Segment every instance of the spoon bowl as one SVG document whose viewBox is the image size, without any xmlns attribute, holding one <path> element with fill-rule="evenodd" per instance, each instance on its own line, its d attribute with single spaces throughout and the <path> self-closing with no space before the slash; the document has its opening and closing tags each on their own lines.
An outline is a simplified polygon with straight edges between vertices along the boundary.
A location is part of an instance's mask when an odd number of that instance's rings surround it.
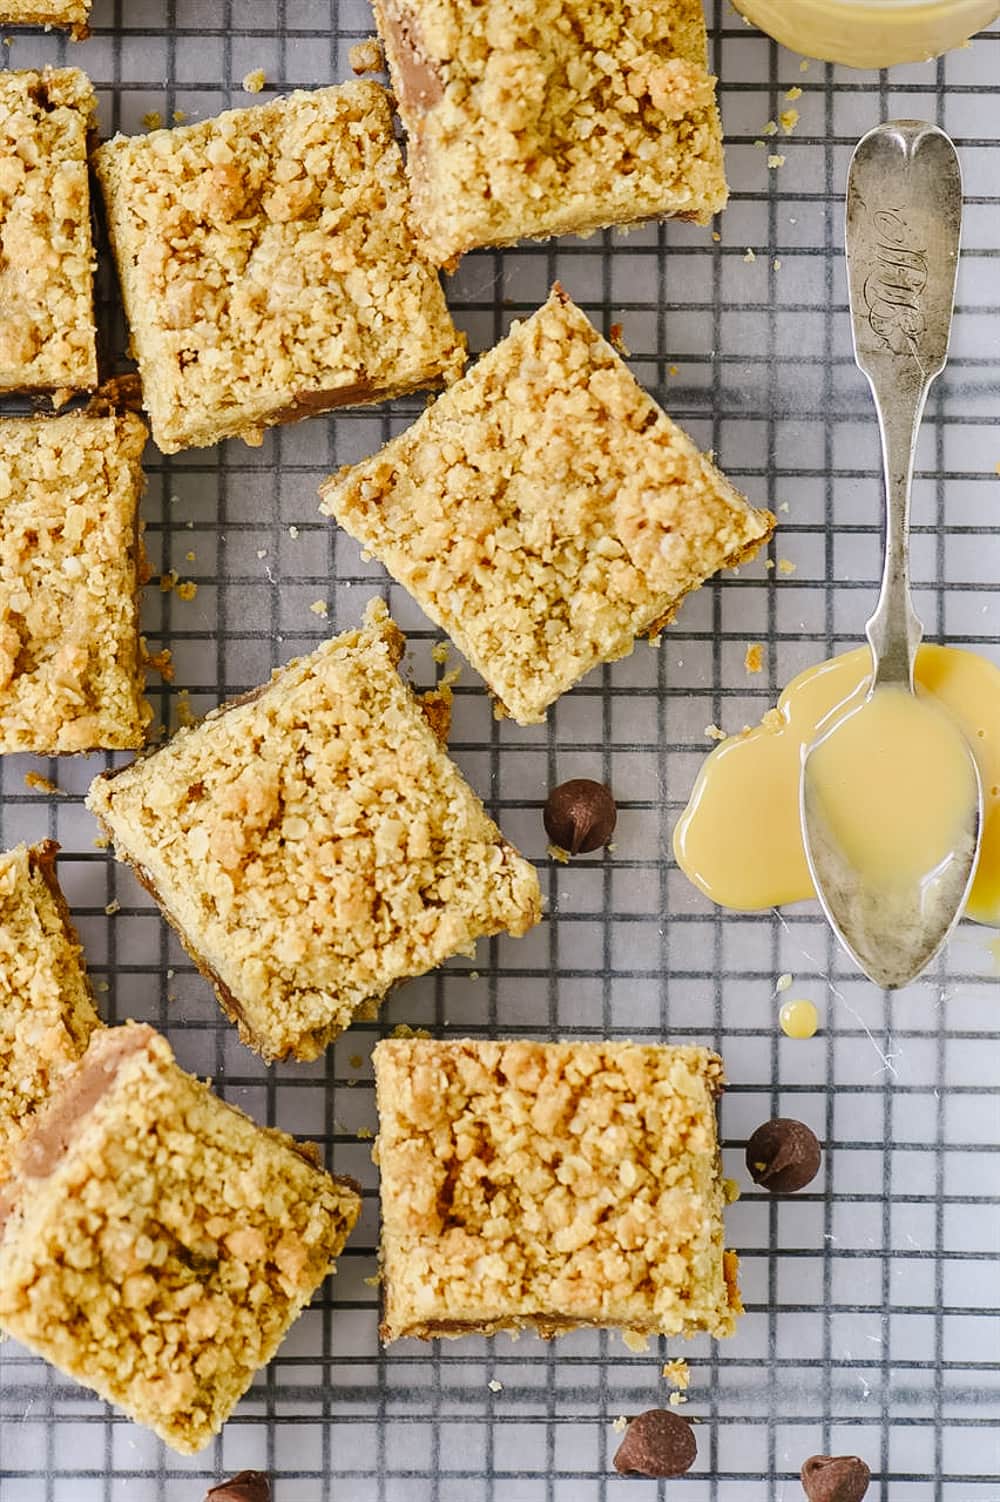
<svg viewBox="0 0 1000 1502">
<path fill-rule="evenodd" d="M 880 598 L 865 630 L 872 651 L 872 676 L 867 696 L 841 714 L 803 754 L 799 812 L 806 857 L 815 890 L 834 932 L 860 969 L 885 990 L 899 988 L 916 979 L 940 951 L 961 915 L 975 876 L 984 817 L 982 787 L 973 752 L 945 711 L 914 692 L 913 664 L 923 631 L 909 592 L 909 517 L 916 444 L 930 386 L 946 365 L 953 313 L 962 221 L 962 179 L 955 147 L 942 130 L 923 122 L 895 121 L 875 128 L 856 147 L 848 177 L 846 247 L 855 357 L 871 388 L 879 423 L 885 474 L 886 527 Z"/>
</svg>

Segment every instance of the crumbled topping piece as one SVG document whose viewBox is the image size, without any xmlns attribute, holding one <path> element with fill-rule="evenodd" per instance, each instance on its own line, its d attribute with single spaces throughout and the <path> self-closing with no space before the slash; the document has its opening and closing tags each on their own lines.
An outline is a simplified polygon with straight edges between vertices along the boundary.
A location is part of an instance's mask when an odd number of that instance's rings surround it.
<svg viewBox="0 0 1000 1502">
<path fill-rule="evenodd" d="M 353 73 L 360 75 L 382 72 L 385 66 L 385 55 L 380 41 L 373 36 L 353 45 L 349 48 L 349 64 Z"/>
<path fill-rule="evenodd" d="M 242 80 L 242 87 L 244 91 L 254 94 L 260 93 L 265 88 L 266 76 L 263 68 L 258 68 L 247 73 Z"/>
</svg>

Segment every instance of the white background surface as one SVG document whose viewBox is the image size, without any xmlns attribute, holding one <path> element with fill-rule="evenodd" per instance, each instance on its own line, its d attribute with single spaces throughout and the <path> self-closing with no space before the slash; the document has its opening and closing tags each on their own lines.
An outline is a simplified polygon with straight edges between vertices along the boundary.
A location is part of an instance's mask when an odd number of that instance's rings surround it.
<svg viewBox="0 0 1000 1502">
<path fill-rule="evenodd" d="M 965 925 L 935 976 L 890 1002 L 850 971 L 812 910 L 742 917 L 714 912 L 671 863 L 669 835 L 705 750 L 709 721 L 733 730 L 758 717 L 793 673 L 859 637 L 879 571 L 877 440 L 865 388 L 851 361 L 841 249 L 841 196 L 853 141 L 880 118 L 905 115 L 935 119 L 959 139 L 969 198 L 952 367 L 931 407 L 921 449 L 914 546 L 918 601 L 930 637 L 974 646 L 999 662 L 1000 324 L 1000 29 L 942 62 L 877 75 L 801 66 L 712 0 L 733 199 L 715 245 L 708 230 L 677 226 L 468 257 L 448 291 L 457 320 L 480 350 L 542 301 L 556 275 L 602 328 L 621 320 L 637 374 L 757 502 L 784 509 L 772 554 L 797 564 L 788 578 L 758 562 L 690 599 L 662 645 L 595 674 L 533 731 L 494 723 L 482 685 L 466 669 L 456 702 L 454 754 L 509 836 L 539 862 L 550 917 L 529 939 L 483 945 L 479 957 L 397 991 L 381 1020 L 445 1033 L 666 1037 L 719 1045 L 732 1083 L 722 1111 L 728 1169 L 747 1192 L 729 1214 L 730 1241 L 741 1250 L 747 1314 L 732 1342 L 671 1347 L 693 1366 L 688 1414 L 699 1422 L 699 1463 L 669 1494 L 693 1502 L 799 1498 L 798 1466 L 812 1452 L 861 1453 L 877 1475 L 869 1497 L 894 1502 L 997 1502 L 1000 1496 L 999 1018 L 990 932 Z M 375 1175 L 359 1130 L 375 1128 L 368 1058 L 378 1027 L 355 1027 L 320 1064 L 266 1069 L 240 1044 L 143 892 L 92 843 L 96 830 L 78 800 L 102 758 L 59 764 L 7 757 L 2 766 L 1 840 L 56 836 L 65 847 L 61 870 L 107 1019 L 148 1018 L 167 1030 L 180 1058 L 258 1118 L 321 1141 L 331 1166 L 365 1181 L 366 1210 L 341 1266 L 213 1448 L 186 1462 L 12 1345 L 0 1353 L 0 1502 L 199 1502 L 208 1481 L 248 1465 L 274 1472 L 276 1502 L 607 1502 L 663 1495 L 663 1486 L 614 1477 L 612 1419 L 666 1402 L 661 1349 L 634 1356 L 615 1337 L 579 1333 L 549 1348 L 532 1338 L 377 1348 Z M 316 513 L 315 486 L 336 465 L 366 454 L 420 410 L 419 398 L 394 409 L 318 419 L 271 435 L 259 451 L 234 443 L 165 460 L 150 449 L 147 540 L 155 564 L 199 583 L 193 603 L 148 589 L 145 614 L 151 645 L 171 644 L 178 677 L 152 698 L 169 725 L 183 688 L 199 711 L 261 680 L 273 666 L 357 619 L 385 576 Z M 19 36 L 5 57 L 11 67 L 65 59 L 88 69 L 102 93 L 102 130 L 139 130 L 146 111 L 200 118 L 243 102 L 242 75 L 263 66 L 270 90 L 347 78 L 347 47 L 372 29 L 365 0 L 97 0 L 90 42 Z M 609 779 L 622 809 L 613 855 L 549 865 L 539 809 L 549 784 L 578 774 Z M 748 1186 L 741 1145 L 757 1123 L 778 1112 L 806 1119 L 830 1146 L 813 1191 L 775 1202 Z M 804 1044 L 780 1036 L 774 982 L 785 970 L 822 1011 L 822 1033 Z M 773 172 L 756 141 L 792 86 L 803 88 L 797 133 L 767 145 L 787 159 Z M 417 678 L 430 682 L 433 631 L 396 586 L 391 607 L 410 633 Z M 30 765 L 55 778 L 71 799 L 29 793 L 22 780 Z M 767 641 L 765 673 L 745 675 L 745 645 Z M 308 610 L 317 598 L 329 602 L 329 626 Z M 106 308 L 116 351 L 124 335 Z"/>
</svg>

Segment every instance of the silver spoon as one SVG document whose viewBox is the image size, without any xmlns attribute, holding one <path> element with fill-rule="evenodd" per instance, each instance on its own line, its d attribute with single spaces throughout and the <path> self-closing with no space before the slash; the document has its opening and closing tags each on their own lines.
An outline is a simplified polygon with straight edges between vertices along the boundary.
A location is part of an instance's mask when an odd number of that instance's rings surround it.
<svg viewBox="0 0 1000 1502">
<path fill-rule="evenodd" d="M 962 223 L 962 178 L 954 144 L 940 129 L 922 122 L 898 121 L 878 126 L 859 142 L 850 167 L 847 192 L 846 245 L 855 358 L 870 384 L 880 426 L 885 474 L 886 522 L 883 578 L 878 603 L 866 629 L 874 666 L 867 698 L 853 703 L 809 748 L 803 757 L 800 806 L 804 846 L 815 889 L 834 932 L 860 968 L 879 986 L 890 990 L 912 982 L 939 952 L 959 918 L 976 872 L 982 824 L 982 789 L 971 749 L 964 745 L 974 776 L 969 782 L 968 817 L 954 851 L 934 874 L 933 901 L 919 884 L 889 901 L 853 868 L 825 818 L 816 786 L 816 748 L 832 740 L 881 688 L 894 687 L 914 695 L 914 664 L 923 629 L 911 602 L 909 575 L 909 524 L 911 489 L 918 433 L 931 383 L 945 367 L 951 330 Z"/>
</svg>

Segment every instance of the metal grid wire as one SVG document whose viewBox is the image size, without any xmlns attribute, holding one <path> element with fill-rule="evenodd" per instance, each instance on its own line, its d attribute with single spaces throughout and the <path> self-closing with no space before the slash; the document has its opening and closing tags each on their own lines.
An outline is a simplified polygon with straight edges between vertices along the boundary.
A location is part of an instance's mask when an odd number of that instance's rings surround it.
<svg viewBox="0 0 1000 1502">
<path fill-rule="evenodd" d="M 600 1502 L 664 1488 L 609 1476 L 613 1418 L 665 1402 L 661 1348 L 634 1355 L 606 1333 L 577 1333 L 549 1347 L 532 1338 L 401 1344 L 377 1348 L 375 1179 L 363 1133 L 376 1127 L 368 1059 L 375 1037 L 403 1022 L 454 1035 L 666 1037 L 718 1045 L 732 1081 L 722 1112 L 727 1168 L 745 1190 L 728 1218 L 749 1311 L 733 1341 L 672 1346 L 693 1368 L 688 1414 L 699 1422 L 699 1463 L 670 1493 L 694 1502 L 798 1497 L 797 1468 L 811 1452 L 859 1453 L 871 1463 L 878 1502 L 995 1502 L 1000 1495 L 1000 1294 L 998 1290 L 1000 1026 L 989 932 L 965 925 L 930 979 L 890 999 L 852 973 L 812 908 L 743 917 L 716 912 L 689 887 L 670 859 L 670 833 L 706 748 L 705 725 L 753 722 L 797 670 L 857 640 L 877 584 L 881 503 L 875 423 L 851 356 L 840 235 L 846 162 L 856 137 L 881 118 L 904 115 L 935 119 L 959 140 L 968 182 L 967 227 L 952 364 L 929 409 L 919 460 L 914 537 L 917 602 L 931 638 L 974 647 L 1000 662 L 996 363 L 1000 338 L 1000 29 L 939 62 L 876 76 L 801 64 L 709 0 L 734 193 L 719 240 L 681 225 L 469 256 L 448 291 L 456 319 L 480 351 L 541 302 L 556 275 L 603 329 L 620 320 L 635 373 L 752 497 L 780 514 L 774 553 L 796 564 L 794 575 L 748 565 L 690 599 L 662 646 L 595 673 L 532 731 L 494 722 L 482 686 L 466 671 L 456 699 L 454 754 L 509 836 L 539 862 L 549 918 L 525 941 L 493 940 L 477 956 L 398 990 L 375 1025 L 355 1026 L 319 1064 L 266 1069 L 240 1043 L 145 895 L 95 844 L 80 797 L 101 761 L 3 760 L 0 832 L 4 844 L 51 835 L 64 845 L 61 871 L 108 1019 L 148 1018 L 167 1033 L 182 1061 L 259 1119 L 321 1142 L 329 1164 L 365 1183 L 365 1214 L 340 1267 L 206 1454 L 186 1462 L 12 1345 L 0 1354 L 0 1502 L 197 1502 L 207 1481 L 249 1465 L 273 1472 L 277 1502 Z M 315 487 L 334 466 L 368 454 L 421 409 L 419 399 L 272 432 L 258 451 L 236 443 L 166 459 L 150 449 L 147 540 L 156 565 L 198 582 L 194 602 L 148 589 L 144 617 L 152 647 L 171 646 L 177 680 L 153 693 L 162 722 L 174 726 L 182 692 L 198 713 L 262 680 L 274 665 L 355 621 L 385 575 L 316 512 Z M 69 60 L 87 68 L 101 92 L 103 130 L 139 131 L 147 111 L 201 118 L 242 101 L 241 76 L 263 66 L 270 91 L 346 78 L 348 46 L 372 31 L 365 0 L 96 0 L 93 39 L 80 46 L 27 33 L 2 46 L 7 66 Z M 577 774 L 609 780 L 622 808 L 615 852 L 556 867 L 547 862 L 539 809 L 548 785 Z M 752 1128 L 775 1112 L 807 1119 L 828 1146 L 821 1179 L 795 1199 L 773 1200 L 747 1185 L 740 1146 Z M 775 978 L 787 970 L 824 1016 L 816 1040 L 790 1043 L 776 1028 Z M 387 589 L 419 681 L 431 681 L 434 632 L 401 590 Z M 802 88 L 798 131 L 760 149 L 790 87 Z M 125 349 L 105 260 L 101 303 L 112 350 Z M 742 662 L 748 641 L 766 641 L 765 672 L 749 679 Z M 60 797 L 25 790 L 29 765 L 58 781 Z M 329 604 L 329 626 L 308 609 L 318 598 Z"/>
</svg>

